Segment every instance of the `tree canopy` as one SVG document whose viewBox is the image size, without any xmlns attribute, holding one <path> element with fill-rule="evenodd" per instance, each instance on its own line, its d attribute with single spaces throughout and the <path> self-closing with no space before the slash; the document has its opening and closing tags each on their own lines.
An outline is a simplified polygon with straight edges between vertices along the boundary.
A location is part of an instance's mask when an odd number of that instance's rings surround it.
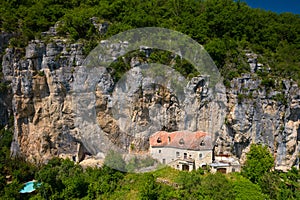
<svg viewBox="0 0 300 200">
<path fill-rule="evenodd" d="M 249 179 L 251 181 L 255 183 L 258 183 L 261 179 L 265 173 L 269 172 L 274 166 L 274 159 L 267 147 L 260 144 L 252 144 L 250 148 L 250 152 L 247 153 L 247 159 L 245 165 L 243 169 L 243 175 Z"/>
<path fill-rule="evenodd" d="M 50 0 L 22 0 L 14 1 L 2 0 L 0 4 L 0 31 L 18 33 L 11 44 L 24 47 L 29 39 L 40 38 L 41 31 L 46 31 L 58 21 L 62 21 L 60 29 L 61 36 L 67 36 L 74 40 L 81 40 L 89 44 L 88 51 L 100 40 L 129 29 L 140 27 L 149 27 L 153 26 L 166 28 L 178 31 L 188 35 L 203 45 L 211 55 L 224 77 L 230 79 L 250 70 L 245 65 L 244 49 L 248 49 L 260 55 L 258 59 L 271 68 L 271 77 L 277 77 L 292 78 L 296 81 L 300 79 L 300 19 L 299 15 L 288 13 L 277 14 L 273 12 L 250 8 L 246 3 L 240 1 L 226 0 L 208 0 L 204 1 L 182 0 L 168 0 L 164 1 L 152 0 L 141 1 L 137 0 L 91 1 L 74 0 L 70 1 Z M 99 35 L 91 21 L 91 17 L 98 17 L 100 23 L 106 21 L 109 25 L 106 35 Z"/>
</svg>

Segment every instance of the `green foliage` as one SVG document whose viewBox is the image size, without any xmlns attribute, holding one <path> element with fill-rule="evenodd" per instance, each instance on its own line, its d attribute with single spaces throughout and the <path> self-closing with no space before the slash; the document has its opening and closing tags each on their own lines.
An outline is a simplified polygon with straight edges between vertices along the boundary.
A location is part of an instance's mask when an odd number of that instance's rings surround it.
<svg viewBox="0 0 300 200">
<path fill-rule="evenodd" d="M 144 158 L 139 158 L 139 159 L 136 157 L 134 157 L 131 159 L 129 161 L 126 165 L 126 167 L 125 167 L 128 172 L 135 172 L 135 171 L 140 169 L 143 168 L 147 167 L 152 166 L 156 163 L 156 159 L 155 161 L 152 157 L 148 156 Z"/>
<path fill-rule="evenodd" d="M 268 197 L 267 195 L 262 193 L 261 189 L 258 184 L 253 184 L 252 182 L 245 178 L 237 174 L 235 174 L 234 177 L 235 180 L 233 182 L 233 190 L 235 194 L 235 199 L 238 200 L 248 199 L 251 200 L 261 200 L 268 199 Z"/>
<path fill-rule="evenodd" d="M 7 164 L 7 159 L 8 161 L 10 155 L 9 147 L 10 149 L 10 144 L 12 140 L 12 134 L 11 132 L 4 129 L 1 129 L 0 132 L 0 172 L 1 170 L 0 177 L 0 190 L 2 192 L 6 184 L 5 176 L 8 174 L 6 170 L 7 166 L 4 164 Z M 0 191 L 0 196 L 1 194 L 2 193 Z"/>
<path fill-rule="evenodd" d="M 87 46 L 83 53 L 87 54 L 94 46 L 94 42 L 111 36 L 126 30 L 139 27 L 163 27 L 182 32 L 190 36 L 204 46 L 210 54 L 224 77 L 228 87 L 228 81 L 244 72 L 250 72 L 243 56 L 243 49 L 249 49 L 260 54 L 265 64 L 272 67 L 272 75 L 300 80 L 299 54 L 300 28 L 300 16 L 289 13 L 278 14 L 262 10 L 249 8 L 246 3 L 231 0 L 183 1 L 168 0 L 164 1 L 150 0 L 141 1 L 137 0 L 128 1 L 124 0 L 112 1 L 107 0 L 98 2 L 93 0 L 85 1 L 80 0 L 64 1 L 43 0 L 39 1 L 23 1 L 0 1 L 0 28 L 4 31 L 18 33 L 16 37 L 11 39 L 11 46 L 24 47 L 29 40 L 39 36 L 41 31 L 46 31 L 58 21 L 62 22 L 59 28 L 59 35 L 68 36 L 73 40 L 84 39 Z M 90 19 L 92 17 L 98 17 L 100 21 L 108 21 L 109 27 L 106 34 L 99 36 Z M 177 69 L 186 72 L 185 76 L 193 76 L 188 63 L 183 63 Z M 117 71 L 116 76 L 121 73 Z"/>
<path fill-rule="evenodd" d="M 115 79 L 115 81 L 117 81 L 131 68 L 130 63 L 133 58 L 139 61 L 141 63 L 139 64 L 148 63 L 158 63 L 163 65 L 170 66 L 186 78 L 191 78 L 195 76 L 200 75 L 199 74 L 193 65 L 191 65 L 188 61 L 181 57 L 170 52 L 157 49 L 152 49 L 151 53 L 149 57 L 146 56 L 145 52 L 137 50 L 132 52 L 130 52 L 120 58 L 120 57 L 110 65 L 110 67 L 113 71 L 112 73 Z M 161 70 L 161 66 L 156 67 L 154 66 L 151 68 L 155 76 L 162 75 L 163 75 L 164 70 Z"/>
<path fill-rule="evenodd" d="M 0 82 L 0 93 L 3 93 L 7 91 L 8 89 L 8 85 L 4 83 Z"/>
<path fill-rule="evenodd" d="M 30 163 L 25 162 L 24 159 L 18 158 L 12 159 L 10 156 L 10 147 L 12 139 L 13 134 L 10 128 L 8 129 L 2 128 L 0 131 L 0 197 L 3 197 L 3 199 L 20 199 L 19 190 L 23 187 L 22 183 L 33 179 L 36 171 L 37 167 Z M 13 181 L 9 184 L 7 184 L 7 181 Z"/>
<path fill-rule="evenodd" d="M 239 105 L 240 104 L 242 103 L 242 102 L 245 97 L 245 95 L 241 93 L 239 93 L 237 97 Z"/>
<path fill-rule="evenodd" d="M 105 158 L 104 165 L 108 166 L 108 167 L 122 171 L 125 171 L 126 169 L 126 164 L 121 154 L 112 150 L 110 150 L 107 154 Z"/>
<path fill-rule="evenodd" d="M 66 33 L 70 35 L 72 39 L 77 40 L 80 38 L 90 39 L 92 36 L 96 31 L 90 19 L 91 18 L 96 15 L 96 11 L 94 8 L 90 7 L 78 7 L 65 13 L 64 17 L 61 19 L 63 22 L 60 28 L 60 34 Z"/>
<path fill-rule="evenodd" d="M 215 62 L 217 66 L 223 66 L 225 63 L 225 61 L 227 50 L 226 46 L 222 39 L 218 38 L 214 38 L 205 45 L 205 48 L 210 55 L 213 59 Z"/>
<path fill-rule="evenodd" d="M 100 169 L 96 169 L 88 168 L 86 171 L 86 175 L 85 173 L 86 180 L 88 183 L 88 191 L 87 189 L 88 196 L 87 194 L 88 199 L 98 199 L 102 196 L 110 196 L 118 187 L 119 182 L 123 179 L 123 174 L 120 172 L 116 170 L 104 166 L 104 167 Z"/>
<path fill-rule="evenodd" d="M 142 185 L 141 186 L 140 191 L 140 195 L 139 199 L 142 200 L 153 200 L 158 199 L 159 194 L 158 193 L 158 186 L 155 180 L 153 175 L 151 174 L 147 174 L 147 173 L 143 176 L 142 176 L 144 184 Z"/>
<path fill-rule="evenodd" d="M 242 174 L 254 183 L 258 183 L 264 175 L 266 173 L 270 171 L 274 166 L 274 159 L 266 146 L 263 146 L 259 144 L 252 144 L 250 148 L 250 150 L 247 154 L 247 159 L 245 165 L 243 169 Z"/>
<path fill-rule="evenodd" d="M 132 28 L 151 26 L 162 27 L 176 30 L 188 35 L 204 46 L 210 54 L 224 77 L 225 86 L 230 86 L 230 80 L 250 70 L 244 56 L 246 49 L 259 53 L 264 64 L 271 67 L 271 73 L 258 72 L 258 76 L 262 79 L 261 85 L 268 90 L 276 87 L 274 77 L 292 78 L 299 81 L 300 77 L 300 16 L 289 13 L 277 14 L 257 9 L 252 9 L 243 2 L 230 0 L 182 1 L 134 0 L 130 1 L 122 0 L 113 1 L 79 0 L 35 0 L 5 0 L 0 2 L 0 30 L 6 32 L 12 32 L 17 35 L 10 40 L 10 46 L 22 48 L 26 46 L 29 40 L 40 37 L 41 32 L 46 31 L 58 21 L 61 21 L 58 32 L 60 36 L 68 37 L 73 41 L 78 40 L 85 44 L 83 52 L 86 56 L 95 47 L 98 41 Z M 299 170 L 293 169 L 286 173 L 269 172 L 273 165 L 274 161 L 267 148 L 260 145 L 252 145 L 242 175 L 228 176 L 217 174 L 203 174 L 203 171 L 185 172 L 180 172 L 170 168 L 161 169 L 153 173 L 139 174 L 124 173 L 111 169 L 107 166 L 115 166 L 119 169 L 133 171 L 135 166 L 141 167 L 150 165 L 154 161 L 146 159 L 142 162 L 132 159 L 127 166 L 119 154 L 111 152 L 107 155 L 104 168 L 94 169 L 89 168 L 84 172 L 82 168 L 69 160 L 53 159 L 39 169 L 21 159 L 11 159 L 9 150 L 13 131 L 1 129 L 0 134 L 0 196 L 4 199 L 18 199 L 22 198 L 18 192 L 24 182 L 31 180 L 35 177 L 42 185 L 35 195 L 29 196 L 33 199 L 78 199 L 82 198 L 89 199 L 218 199 L 294 199 L 300 199 L 299 188 Z M 186 77 L 190 78 L 198 74 L 188 61 L 164 51 L 156 50 L 148 58 L 141 52 L 133 52 L 125 55 L 125 59 L 120 58 L 110 66 L 116 81 L 130 68 L 130 59 L 135 56 L 144 61 L 169 65 Z M 99 35 L 91 22 L 90 17 L 98 17 L 100 21 L 108 21 L 109 27 L 106 35 Z M 286 103 L 284 96 L 276 95 L 273 99 Z M 169 184 L 157 183 L 155 178 L 162 178 L 167 180 Z M 7 85 L 1 82 L 0 87 L 0 92 L 7 90 Z M 239 103 L 248 96 L 240 94 L 238 98 Z M 7 176 L 11 177 L 13 183 L 7 184 Z M 174 185 L 180 186 L 175 190 Z"/>
<path fill-rule="evenodd" d="M 275 86 L 275 82 L 274 79 L 266 77 L 267 78 L 265 78 L 262 80 L 261 85 L 265 87 L 266 89 L 267 90 L 271 90 L 269 89 Z"/>
<path fill-rule="evenodd" d="M 45 76 L 45 75 L 44 71 L 38 71 L 38 75 L 41 76 Z"/>
<path fill-rule="evenodd" d="M 299 170 L 298 170 L 294 167 L 286 173 L 281 173 L 280 176 L 281 180 L 283 180 L 283 183 L 282 181 L 280 189 L 279 194 L 279 199 L 299 199 L 300 197 L 300 175 Z"/>
<path fill-rule="evenodd" d="M 203 199 L 208 197 L 211 199 L 232 199 L 236 196 L 235 195 L 232 190 L 232 185 L 228 179 L 224 175 L 220 173 L 215 173 L 217 174 L 209 174 L 203 179 L 201 183 L 201 187 L 199 190 L 200 195 L 204 198 Z"/>
<path fill-rule="evenodd" d="M 288 100 L 283 93 L 277 93 L 279 94 L 275 94 L 277 95 L 273 97 L 274 100 L 278 102 L 281 102 L 283 105 L 287 105 L 288 101 Z"/>
<path fill-rule="evenodd" d="M 80 166 L 69 160 L 53 158 L 47 164 L 42 166 L 36 173 L 35 178 L 42 183 L 34 194 L 23 195 L 18 192 L 23 186 L 22 183 L 33 179 L 28 177 L 27 180 L 22 180 L 15 177 L 11 184 L 6 184 L 2 181 L 2 187 L 0 191 L 0 199 L 102 199 L 196 199 L 273 199 L 299 199 L 299 171 L 294 168 L 286 173 L 272 172 L 263 174 L 258 184 L 253 183 L 248 179 L 237 173 L 226 175 L 218 173 L 214 174 L 206 173 L 204 175 L 203 170 L 199 170 L 190 172 L 178 171 L 169 167 L 164 168 L 156 171 L 142 174 L 123 173 L 105 166 L 101 168 L 88 168 L 84 171 Z M 29 168 L 22 168 L 24 173 L 28 173 Z M 15 160 L 15 164 L 21 161 Z M 0 176 L 0 181 L 4 178 Z M 15 165 L 21 166 L 19 163 Z M 159 179 L 164 181 L 157 181 Z"/>
<path fill-rule="evenodd" d="M 260 186 L 262 190 L 265 194 L 268 194 L 271 199 L 280 199 L 280 188 L 282 184 L 280 178 L 279 174 L 276 172 L 271 172 L 269 173 L 265 173 L 262 177 L 259 183 Z"/>
</svg>

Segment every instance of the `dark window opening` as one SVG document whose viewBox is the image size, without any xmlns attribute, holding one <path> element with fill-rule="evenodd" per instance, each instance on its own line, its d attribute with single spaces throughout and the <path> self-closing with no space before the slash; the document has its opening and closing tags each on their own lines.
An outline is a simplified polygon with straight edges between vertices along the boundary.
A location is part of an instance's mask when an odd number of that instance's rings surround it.
<svg viewBox="0 0 300 200">
<path fill-rule="evenodd" d="M 179 142 L 180 145 L 183 145 L 184 144 L 184 140 L 181 138 Z"/>
<path fill-rule="evenodd" d="M 161 143 L 162 142 L 160 137 L 158 137 L 157 142 L 157 143 Z"/>
<path fill-rule="evenodd" d="M 184 159 L 187 159 L 187 153 L 184 153 Z"/>
<path fill-rule="evenodd" d="M 205 146 L 205 142 L 203 141 L 201 141 L 200 146 Z"/>
<path fill-rule="evenodd" d="M 187 165 L 182 165 L 182 170 L 185 171 L 189 171 L 189 166 Z"/>
<path fill-rule="evenodd" d="M 217 171 L 218 172 L 225 174 L 226 174 L 226 168 L 218 168 Z"/>
</svg>

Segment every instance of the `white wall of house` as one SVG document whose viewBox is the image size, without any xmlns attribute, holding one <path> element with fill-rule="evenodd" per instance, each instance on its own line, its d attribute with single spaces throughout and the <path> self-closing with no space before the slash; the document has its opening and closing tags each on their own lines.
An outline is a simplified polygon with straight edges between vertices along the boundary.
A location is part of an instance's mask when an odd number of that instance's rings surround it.
<svg viewBox="0 0 300 200">
<path fill-rule="evenodd" d="M 164 164 L 169 165 L 173 162 L 179 159 L 182 160 L 187 159 L 191 159 L 195 160 L 195 168 L 197 169 L 202 166 L 210 164 L 212 161 L 212 150 L 190 150 L 182 149 L 171 147 L 151 147 L 150 149 L 150 153 L 153 158 Z"/>
<path fill-rule="evenodd" d="M 219 170 L 222 170 L 219 172 L 225 173 L 240 172 L 241 170 L 241 169 L 240 165 L 230 165 L 226 166 L 211 166 L 211 173 L 215 173 Z"/>
</svg>

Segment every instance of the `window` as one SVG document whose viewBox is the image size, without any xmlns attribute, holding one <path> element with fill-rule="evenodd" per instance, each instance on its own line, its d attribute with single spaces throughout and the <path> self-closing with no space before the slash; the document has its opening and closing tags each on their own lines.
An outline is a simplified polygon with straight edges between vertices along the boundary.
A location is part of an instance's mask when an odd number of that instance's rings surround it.
<svg viewBox="0 0 300 200">
<path fill-rule="evenodd" d="M 232 172 L 235 172 L 235 168 L 232 168 Z"/>
<path fill-rule="evenodd" d="M 162 142 L 160 137 L 158 137 L 157 142 L 157 143 L 161 143 Z"/>
<path fill-rule="evenodd" d="M 158 150 L 158 153 L 161 153 L 161 150 Z"/>
<path fill-rule="evenodd" d="M 179 142 L 180 145 L 183 145 L 184 144 L 184 140 L 181 138 Z"/>
<path fill-rule="evenodd" d="M 187 159 L 187 153 L 184 153 L 184 159 Z"/>
<path fill-rule="evenodd" d="M 164 159 L 162 159 L 162 163 L 165 164 L 166 162 L 166 160 Z"/>
<path fill-rule="evenodd" d="M 176 152 L 176 157 L 180 157 L 180 153 L 178 152 Z"/>
<path fill-rule="evenodd" d="M 199 155 L 199 159 L 202 159 L 202 155 L 203 156 L 201 152 Z"/>
<path fill-rule="evenodd" d="M 205 146 L 205 142 L 202 140 L 200 144 L 200 146 Z"/>
<path fill-rule="evenodd" d="M 171 140 L 171 137 L 169 135 L 168 137 L 168 141 L 170 144 Z"/>
<path fill-rule="evenodd" d="M 177 165 L 177 169 L 181 168 L 179 167 L 181 166 Z"/>
</svg>

